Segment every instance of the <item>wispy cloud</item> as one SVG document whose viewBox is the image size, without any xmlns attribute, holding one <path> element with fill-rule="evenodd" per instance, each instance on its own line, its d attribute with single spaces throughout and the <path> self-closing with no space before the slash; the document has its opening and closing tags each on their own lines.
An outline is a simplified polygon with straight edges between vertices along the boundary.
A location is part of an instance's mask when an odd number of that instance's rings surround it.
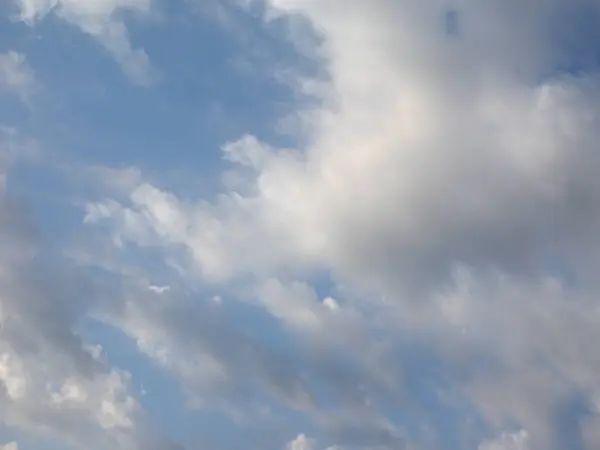
<svg viewBox="0 0 600 450">
<path fill-rule="evenodd" d="M 11 442 L 1 446 L 0 447 L 3 450 L 18 450 L 19 448 L 16 442 Z"/>
<path fill-rule="evenodd" d="M 23 21 L 33 26 L 49 14 L 53 14 L 79 28 L 85 33 L 96 39 L 117 61 L 125 73 L 133 82 L 143 86 L 151 85 L 157 79 L 158 73 L 152 66 L 146 53 L 143 49 L 137 49 L 132 47 L 126 26 L 120 13 L 127 10 L 142 16 L 150 13 L 152 5 L 151 0 L 15 0 L 20 10 L 18 18 Z"/>
<path fill-rule="evenodd" d="M 0 263 L 0 382 L 3 386 L 0 407 L 3 425 L 59 439 L 78 448 L 104 448 L 108 447 L 128 449 L 147 448 L 144 443 L 157 438 L 149 428 L 144 429 L 144 416 L 139 404 L 129 392 L 129 374 L 109 366 L 100 347 L 86 344 L 74 330 L 82 312 L 86 311 L 93 303 L 94 294 L 86 284 L 85 279 L 72 270 L 60 255 L 44 253 L 38 242 L 35 229 L 29 222 L 23 209 L 4 192 L 0 192 L 0 241 L 3 249 Z M 38 262 L 43 253 L 52 260 L 50 264 Z M 16 444 L 7 444 L 6 449 L 17 449 Z M 161 449 L 171 448 L 165 444 Z"/>
<path fill-rule="evenodd" d="M 29 102 L 30 98 L 38 88 L 38 84 L 36 80 L 35 73 L 26 61 L 26 57 L 22 54 L 14 51 L 10 51 L 0 55 L 0 91 L 17 95 L 25 102 Z"/>
</svg>

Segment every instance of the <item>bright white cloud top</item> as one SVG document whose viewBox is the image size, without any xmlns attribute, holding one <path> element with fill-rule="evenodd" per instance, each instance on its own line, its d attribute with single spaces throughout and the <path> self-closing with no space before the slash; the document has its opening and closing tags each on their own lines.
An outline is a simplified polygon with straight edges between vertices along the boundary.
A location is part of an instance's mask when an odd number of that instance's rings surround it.
<svg viewBox="0 0 600 450">
<path fill-rule="evenodd" d="M 0 154 L 0 440 L 0 449 L 94 449 L 142 450 L 242 448 L 276 450 L 416 449 L 433 450 L 592 450 L 600 448 L 600 282 L 600 31 L 600 2 L 593 0 L 299 0 L 175 2 L 136 0 L 14 0 L 6 12 L 8 46 L 0 50 Z M 210 23 L 214 34 L 198 36 Z M 67 58 L 79 53 L 81 64 Z"/>
</svg>

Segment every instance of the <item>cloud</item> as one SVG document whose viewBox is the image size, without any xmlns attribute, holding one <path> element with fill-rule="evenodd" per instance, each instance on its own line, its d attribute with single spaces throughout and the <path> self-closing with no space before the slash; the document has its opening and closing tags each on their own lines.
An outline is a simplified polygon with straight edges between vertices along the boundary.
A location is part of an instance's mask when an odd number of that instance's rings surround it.
<svg viewBox="0 0 600 450">
<path fill-rule="evenodd" d="M 15 442 L 11 442 L 0 446 L 0 449 L 5 450 L 18 450 L 19 448 L 17 443 Z"/>
<path fill-rule="evenodd" d="M 314 415 L 326 427 L 337 430 L 350 425 L 355 429 L 360 419 L 374 429 L 385 429 L 382 418 L 367 405 L 367 399 L 388 389 L 388 398 L 393 398 L 395 393 L 362 364 L 362 357 L 337 360 L 336 354 L 357 341 L 356 332 L 352 334 L 351 319 L 344 317 L 328 317 L 330 312 L 323 307 L 318 322 L 308 324 L 311 341 L 297 343 L 293 355 L 257 336 L 250 321 L 234 326 L 235 316 L 225 305 L 217 304 L 210 298 L 203 299 L 170 289 L 157 296 L 148 297 L 130 280 L 126 296 L 128 300 L 126 304 L 102 309 L 97 318 L 123 331 L 134 340 L 140 350 L 180 382 L 187 394 L 189 406 L 201 409 L 234 410 L 242 417 L 251 414 L 262 405 L 258 400 L 264 398 L 281 406 Z M 287 290 L 306 289 L 305 286 L 287 286 L 273 282 L 274 287 L 282 297 L 278 301 L 285 308 Z M 318 395 L 325 388 L 329 398 L 345 408 L 339 413 Z M 291 331 L 303 335 L 307 324 L 302 321 L 290 323 Z M 249 307 L 248 313 L 259 320 L 265 320 L 264 313 L 255 307 Z M 339 332 L 339 336 L 330 336 L 326 327 Z"/>
<path fill-rule="evenodd" d="M 86 172 L 102 195 L 87 202 L 82 220 L 94 247 L 76 242 L 70 259 L 42 244 L 21 206 L 3 190 L 0 197 L 0 425 L 56 437 L 77 447 L 144 449 L 157 437 L 131 390 L 130 374 L 108 364 L 100 348 L 86 343 L 75 331 L 83 318 L 98 320 L 121 331 L 154 363 L 181 384 L 190 407 L 225 413 L 248 428 L 269 421 L 285 421 L 283 412 L 307 421 L 318 440 L 299 435 L 286 445 L 289 450 L 313 450 L 323 438 L 347 448 L 477 448 L 481 450 L 551 450 L 572 447 L 597 448 L 600 358 L 591 343 L 600 339 L 597 269 L 600 256 L 597 234 L 600 217 L 599 155 L 600 81 L 598 64 L 580 56 L 600 51 L 594 43 L 571 38 L 584 11 L 596 25 L 600 14 L 596 4 L 582 1 L 461 1 L 449 11 L 446 2 L 375 0 L 273 0 L 266 3 L 265 20 L 303 20 L 312 25 L 295 32 L 318 34 L 321 40 L 290 34 L 300 47 L 312 44 L 326 75 L 316 80 L 297 79 L 292 83 L 314 100 L 297 113 L 302 145 L 285 149 L 248 134 L 223 144 L 223 156 L 235 173 L 216 198 L 185 198 L 145 179 L 140 171 L 91 167 Z M 20 1 L 21 19 L 31 23 L 53 13 L 99 40 L 137 83 L 148 84 L 151 70 L 145 52 L 131 48 L 120 10 L 151 11 L 149 1 Z M 19 94 L 35 80 L 22 55 L 10 51 L 0 61 L 0 85 Z M 292 419 L 279 432 L 299 429 Z M 155 441 L 155 448 L 174 448 L 170 442 Z M 456 430 L 450 439 L 440 422 Z M 266 404 L 277 412 L 260 415 Z"/>
<path fill-rule="evenodd" d="M 577 397 L 598 391 L 598 361 L 593 350 L 585 350 L 584 343 L 598 340 L 597 268 L 600 250 L 595 237 L 600 220 L 599 154 L 600 86 L 597 66 L 576 59 L 594 43 L 579 43 L 576 51 L 564 44 L 586 4 L 594 18 L 600 17 L 596 7 L 583 2 L 526 2 L 463 1 L 453 10 L 454 32 L 447 34 L 445 2 L 412 1 L 269 1 L 271 17 L 303 16 L 324 39 L 315 52 L 326 60 L 327 80 L 316 107 L 309 106 L 297 114 L 307 131 L 302 148 L 280 148 L 247 135 L 222 147 L 242 182 L 214 199 L 182 200 L 173 192 L 142 182 L 122 196 L 87 204 L 86 224 L 109 224 L 111 237 L 125 252 L 159 248 L 191 277 L 227 291 L 240 283 L 247 289 L 238 298 L 259 306 L 316 354 L 317 343 L 341 336 L 339 349 L 363 369 L 358 378 L 376 386 L 355 417 L 343 419 L 340 444 L 362 442 L 346 425 L 366 416 L 377 426 L 364 431 L 363 436 L 376 436 L 364 444 L 395 448 L 405 441 L 401 420 L 386 418 L 386 380 L 408 398 L 402 387 L 409 377 L 410 350 L 425 349 L 443 373 L 429 381 L 454 386 L 450 391 L 472 407 L 472 413 L 499 433 L 516 423 L 523 428 L 533 449 L 563 448 L 565 436 L 581 435 L 578 427 L 556 426 Z M 202 381 L 185 354 L 204 354 L 180 344 L 193 328 L 132 324 L 145 315 L 142 307 L 119 325 L 154 349 L 149 353 L 170 369 Z M 285 401 L 288 406 L 309 412 L 314 421 L 333 433 L 352 392 L 350 388 L 334 398 L 329 418 L 306 402 Z M 325 272 L 343 293 L 331 312 L 313 291 L 311 275 Z M 236 368 L 221 357 L 198 362 L 213 384 L 235 377 Z M 314 385 L 334 386 L 327 377 L 344 367 L 328 352 L 311 367 Z M 577 74 L 561 69 L 571 63 L 583 67 Z M 511 444 L 509 436 L 482 448 Z M 153 321 L 178 307 L 166 306 Z M 443 437 L 438 436 L 435 444 L 444 449 Z M 432 421 L 422 409 L 417 417 Z M 251 377 L 266 379 L 258 369 Z M 345 317 L 336 327 L 337 312 Z M 215 338 L 202 337 L 203 346 Z M 428 433 L 412 430 L 422 439 Z"/>
<path fill-rule="evenodd" d="M 311 440 L 307 438 L 304 434 L 299 434 L 295 439 L 289 442 L 286 446 L 286 450 L 311 450 L 314 448 Z"/>
<path fill-rule="evenodd" d="M 54 434 L 78 445 L 86 443 L 85 424 L 96 425 L 96 435 L 101 429 L 113 430 L 119 435 L 119 428 L 132 428 L 130 415 L 135 413 L 136 402 L 126 394 L 125 381 L 119 373 L 105 368 L 85 347 L 78 336 L 71 331 L 80 293 L 59 290 L 57 283 L 61 283 L 61 274 L 46 269 L 41 273 L 33 261 L 37 252 L 28 226 L 18 207 L 3 195 L 1 207 L 2 217 L 0 236 L 4 250 L 0 266 L 0 315 L 2 342 L 0 349 L 0 379 L 2 386 L 2 423 L 9 426 Z"/>
<path fill-rule="evenodd" d="M 0 55 L 0 91 L 15 94 L 20 97 L 23 101 L 27 102 L 35 91 L 37 87 L 34 70 L 28 64 L 24 55 L 13 51 L 8 52 Z"/>
<path fill-rule="evenodd" d="M 126 10 L 141 15 L 148 15 L 152 8 L 152 0 L 15 0 L 19 10 L 19 19 L 32 25 L 41 20 L 49 14 L 54 14 L 67 22 L 77 26 L 82 31 L 95 39 L 113 56 L 124 72 L 134 83 L 144 86 L 152 84 L 157 78 L 157 72 L 152 66 L 146 52 L 142 49 L 133 48 L 129 38 L 127 29 L 121 13 Z"/>
<path fill-rule="evenodd" d="M 130 374 L 108 364 L 101 347 L 87 342 L 74 330 L 96 300 L 94 287 L 65 258 L 43 243 L 24 206 L 8 194 L 6 187 L 0 188 L 0 245 L 2 249 L 0 257 L 0 425 L 60 440 L 74 448 L 109 448 L 130 449 L 147 448 L 146 440 L 159 442 L 157 434 L 149 426 L 144 411 L 130 392 Z M 172 448 L 170 442 L 165 442 L 160 449 Z M 17 444 L 8 444 L 5 448 L 15 450 Z M 12 136 L 2 136 L 3 142 L 10 140 Z"/>
<path fill-rule="evenodd" d="M 285 450 L 312 450 L 315 448 L 314 441 L 303 434 L 299 434 L 296 438 L 291 441 L 286 445 Z M 337 446 L 327 447 L 327 450 L 341 450 L 341 448 Z"/>
<path fill-rule="evenodd" d="M 504 433 L 495 440 L 482 443 L 478 448 L 478 450 L 529 450 L 528 441 L 528 433 L 522 430 L 516 433 Z"/>
</svg>

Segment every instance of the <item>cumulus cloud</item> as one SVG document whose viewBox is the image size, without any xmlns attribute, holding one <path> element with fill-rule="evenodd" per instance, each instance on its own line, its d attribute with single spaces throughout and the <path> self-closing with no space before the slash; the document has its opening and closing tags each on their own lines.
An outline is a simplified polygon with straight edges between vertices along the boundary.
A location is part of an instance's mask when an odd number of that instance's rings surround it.
<svg viewBox="0 0 600 450">
<path fill-rule="evenodd" d="M 600 4 L 585 0 L 522 1 L 271 0 L 265 3 L 265 20 L 305 20 L 319 40 L 291 34 L 301 47 L 311 42 L 326 75 L 316 80 L 297 80 L 296 85 L 314 100 L 296 114 L 303 133 L 298 148 L 282 148 L 248 134 L 223 145 L 223 156 L 236 172 L 221 194 L 212 199 L 183 197 L 146 181 L 138 170 L 93 169 L 97 178 L 112 178 L 103 197 L 86 203 L 83 221 L 99 247 L 79 248 L 77 263 L 118 274 L 118 287 L 92 287 L 75 284 L 68 263 L 46 265 L 23 213 L 4 195 L 0 201 L 0 383 L 0 424 L 55 435 L 76 446 L 96 442 L 99 448 L 145 449 L 150 437 L 142 409 L 130 392 L 128 374 L 111 366 L 73 331 L 81 317 L 88 314 L 124 332 L 142 352 L 181 384 L 191 407 L 225 411 L 241 423 L 277 420 L 267 414 L 257 417 L 265 403 L 301 415 L 320 433 L 317 441 L 299 434 L 285 450 L 313 450 L 323 437 L 346 448 L 477 448 L 481 450 L 559 450 L 578 442 L 586 450 L 599 447 L 600 356 L 590 344 L 600 340 L 597 269 L 600 258 L 597 230 L 600 223 L 600 134 L 600 77 L 597 41 L 578 38 L 581 27 L 600 24 Z M 132 49 L 119 10 L 150 11 L 150 2 L 130 0 L 20 0 L 22 19 L 32 23 L 50 12 L 78 26 L 105 45 L 134 79 L 145 84 L 150 69 L 144 53 Z M 451 442 L 439 425 L 450 421 L 456 430 Z M 4 66 L 22 66 L 18 54 L 9 54 Z"/>
<path fill-rule="evenodd" d="M 312 441 L 303 434 L 299 434 L 295 439 L 289 442 L 286 446 L 286 450 L 312 450 L 313 448 Z"/>
<path fill-rule="evenodd" d="M 19 19 L 32 25 L 41 20 L 49 14 L 54 14 L 67 22 L 79 27 L 81 31 L 96 39 L 115 59 L 129 78 L 134 82 L 145 87 L 155 81 L 157 75 L 144 49 L 134 48 L 131 44 L 126 26 L 121 13 L 126 10 L 141 15 L 150 13 L 152 6 L 152 0 L 15 0 L 19 11 Z"/>
<path fill-rule="evenodd" d="M 299 112 L 307 144 L 301 148 L 278 148 L 249 135 L 224 145 L 224 154 L 245 180 L 211 201 L 190 201 L 143 182 L 124 197 L 89 203 L 85 223 L 110 223 L 113 241 L 125 248 L 161 248 L 198 279 L 224 287 L 242 281 L 250 284 L 251 300 L 309 343 L 313 336 L 341 334 L 343 351 L 350 352 L 356 340 L 344 348 L 347 331 L 386 364 L 377 365 L 368 357 L 355 359 L 373 368 L 364 379 L 395 383 L 398 390 L 406 376 L 406 342 L 420 343 L 443 368 L 442 381 L 453 386 L 453 393 L 472 405 L 475 414 L 498 433 L 517 422 L 527 434 L 505 435 L 496 443 L 481 444 L 480 448 L 524 448 L 543 449 L 564 448 L 566 436 L 581 436 L 579 425 L 558 426 L 561 417 L 582 395 L 584 404 L 598 388 L 598 357 L 583 344 L 598 340 L 597 268 L 600 249 L 594 237 L 600 221 L 598 132 L 600 117 L 600 85 L 597 64 L 579 56 L 599 51 L 593 42 L 574 40 L 572 34 L 584 11 L 599 24 L 598 4 L 584 1 L 456 2 L 450 10 L 447 2 L 397 1 L 317 1 L 271 0 L 269 17 L 302 16 L 323 39 L 316 52 L 327 62 L 325 88 L 321 89 L 318 105 Z M 380 430 L 371 434 L 379 444 L 395 448 L 406 438 L 397 421 L 389 419 L 386 431 L 384 401 L 374 393 L 366 410 Z M 326 271 L 345 293 L 335 303 L 311 294 L 310 274 Z M 228 376 L 232 371 L 215 364 L 214 379 Z M 347 320 L 341 328 L 331 327 L 338 312 Z M 182 354 L 167 363 L 173 367 L 187 360 Z M 449 10 L 453 18 L 452 33 L 445 26 Z M 308 281 L 282 282 L 290 277 Z M 384 336 L 376 346 L 374 336 Z"/>
</svg>

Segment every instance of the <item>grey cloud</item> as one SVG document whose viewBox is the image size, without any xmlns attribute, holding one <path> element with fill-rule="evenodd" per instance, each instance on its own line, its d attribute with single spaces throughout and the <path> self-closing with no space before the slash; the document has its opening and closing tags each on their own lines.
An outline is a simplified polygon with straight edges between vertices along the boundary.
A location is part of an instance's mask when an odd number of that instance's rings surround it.
<svg viewBox="0 0 600 450">
<path fill-rule="evenodd" d="M 316 341 L 291 343 L 291 347 L 279 348 L 252 333 L 252 320 L 249 316 L 246 322 L 233 324 L 241 318 L 235 318 L 221 305 L 192 296 L 187 298 L 180 292 L 171 289 L 160 294 L 148 294 L 133 288 L 126 295 L 127 301 L 123 306 L 104 311 L 99 317 L 122 330 L 137 342 L 140 349 L 181 382 L 188 395 L 191 407 L 231 410 L 246 414 L 260 405 L 260 399 L 265 397 L 276 405 L 309 414 L 334 436 L 340 436 L 346 430 L 371 441 L 385 428 L 375 406 L 382 397 L 391 401 L 396 395 L 394 389 L 363 365 L 363 355 L 337 354 L 349 350 L 346 345 Z M 264 312 L 250 305 L 249 312 L 257 320 Z M 276 326 L 267 320 L 265 326 Z M 399 403 L 403 400 L 399 397 L 395 400 Z M 360 421 L 362 429 L 356 426 Z"/>
<path fill-rule="evenodd" d="M 142 440 L 158 434 L 146 426 L 147 418 L 137 402 L 129 393 L 128 374 L 108 366 L 102 356 L 101 349 L 82 340 L 75 330 L 97 298 L 83 274 L 77 272 L 67 260 L 49 245 L 44 245 L 41 237 L 22 203 L 12 198 L 4 187 L 0 186 L 0 322 L 0 425 L 38 435 L 53 437 L 75 448 L 94 448 L 145 449 Z"/>
</svg>

